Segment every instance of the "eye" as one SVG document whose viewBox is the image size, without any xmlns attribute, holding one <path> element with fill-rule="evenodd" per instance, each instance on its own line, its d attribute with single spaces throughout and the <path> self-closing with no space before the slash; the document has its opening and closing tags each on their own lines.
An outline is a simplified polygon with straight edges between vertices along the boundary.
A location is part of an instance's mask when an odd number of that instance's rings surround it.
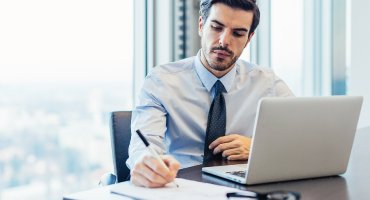
<svg viewBox="0 0 370 200">
<path fill-rule="evenodd" d="M 216 31 L 222 31 L 223 28 L 220 26 L 215 25 L 211 25 L 211 28 Z"/>
<path fill-rule="evenodd" d="M 241 37 L 245 36 L 245 33 L 240 31 L 234 31 L 233 34 L 235 37 Z"/>
</svg>

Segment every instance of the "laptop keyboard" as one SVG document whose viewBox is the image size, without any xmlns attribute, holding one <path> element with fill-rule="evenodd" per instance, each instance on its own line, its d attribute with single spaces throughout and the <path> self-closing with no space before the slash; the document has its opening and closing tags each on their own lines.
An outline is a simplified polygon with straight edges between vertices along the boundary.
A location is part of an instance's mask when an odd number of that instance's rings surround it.
<svg viewBox="0 0 370 200">
<path fill-rule="evenodd" d="M 225 172 L 232 175 L 240 176 L 239 177 L 245 178 L 246 174 L 246 171 L 242 170 L 244 171 L 235 171 Z"/>
</svg>

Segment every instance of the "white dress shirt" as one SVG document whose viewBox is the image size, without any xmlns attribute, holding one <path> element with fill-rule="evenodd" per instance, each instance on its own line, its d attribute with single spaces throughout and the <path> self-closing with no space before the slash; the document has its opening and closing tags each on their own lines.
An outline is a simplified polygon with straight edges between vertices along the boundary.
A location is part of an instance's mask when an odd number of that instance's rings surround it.
<svg viewBox="0 0 370 200">
<path fill-rule="evenodd" d="M 258 67 L 240 59 L 236 63 L 232 70 L 220 79 L 216 77 L 203 66 L 200 60 L 200 52 L 197 56 L 155 67 L 146 78 L 139 97 L 139 103 L 133 111 L 131 124 L 132 134 L 129 149 L 129 158 L 127 162 L 128 167 L 132 168 L 138 158 L 146 151 L 144 145 L 135 132 L 138 128 L 143 133 L 156 151 L 160 154 L 168 154 L 174 156 L 181 164 L 182 168 L 202 164 L 208 114 L 214 94 L 212 87 L 218 79 L 222 82 L 226 90 L 225 96 L 227 117 L 226 134 L 240 134 L 246 136 L 252 136 L 258 102 L 263 97 L 270 97 L 274 96 L 281 97 L 293 96 L 292 92 L 284 82 L 274 74 L 271 69 Z"/>
</svg>

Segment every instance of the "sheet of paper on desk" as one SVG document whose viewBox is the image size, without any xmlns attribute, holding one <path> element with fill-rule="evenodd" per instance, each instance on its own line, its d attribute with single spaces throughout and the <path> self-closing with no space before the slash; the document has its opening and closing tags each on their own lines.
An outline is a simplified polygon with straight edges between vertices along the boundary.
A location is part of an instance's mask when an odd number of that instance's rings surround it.
<svg viewBox="0 0 370 200">
<path fill-rule="evenodd" d="M 134 185 L 130 182 L 126 182 L 118 184 L 112 187 L 111 192 L 122 195 L 127 197 L 131 197 L 137 199 L 163 200 L 170 199 L 168 200 L 179 199 L 195 200 L 198 199 L 226 200 L 226 193 L 240 191 L 240 190 L 232 188 L 194 181 L 178 178 L 177 177 L 176 182 L 179 186 L 179 188 L 172 184 L 168 184 L 165 188 L 148 188 L 138 187 Z"/>
</svg>

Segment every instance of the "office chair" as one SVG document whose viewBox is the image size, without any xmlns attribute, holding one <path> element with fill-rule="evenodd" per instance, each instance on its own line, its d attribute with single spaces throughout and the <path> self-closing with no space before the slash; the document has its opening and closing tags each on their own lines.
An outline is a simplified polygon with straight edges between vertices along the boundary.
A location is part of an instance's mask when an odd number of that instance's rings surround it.
<svg viewBox="0 0 370 200">
<path fill-rule="evenodd" d="M 130 169 L 126 165 L 126 161 L 128 158 L 128 149 L 131 137 L 131 117 L 132 111 L 117 111 L 111 113 L 110 124 L 111 141 L 113 161 L 114 167 L 115 175 L 110 173 L 103 175 L 98 185 L 108 185 L 113 184 L 118 182 L 122 182 L 130 179 Z"/>
</svg>

